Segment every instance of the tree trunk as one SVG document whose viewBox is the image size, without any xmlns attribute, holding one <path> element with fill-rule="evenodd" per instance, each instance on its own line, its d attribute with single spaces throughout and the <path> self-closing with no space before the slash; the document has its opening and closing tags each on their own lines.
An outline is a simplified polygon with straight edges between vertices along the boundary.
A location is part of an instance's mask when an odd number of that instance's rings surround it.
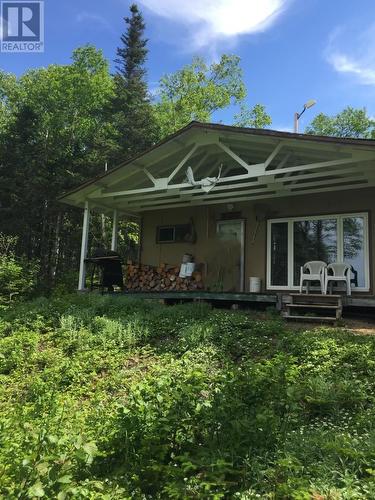
<svg viewBox="0 0 375 500">
<path fill-rule="evenodd" d="M 61 224 L 63 216 L 61 210 L 57 215 L 55 228 L 54 235 L 54 240 L 51 258 L 50 277 L 50 282 L 52 286 L 55 284 L 58 267 L 59 263 L 61 238 L 60 234 Z"/>
</svg>

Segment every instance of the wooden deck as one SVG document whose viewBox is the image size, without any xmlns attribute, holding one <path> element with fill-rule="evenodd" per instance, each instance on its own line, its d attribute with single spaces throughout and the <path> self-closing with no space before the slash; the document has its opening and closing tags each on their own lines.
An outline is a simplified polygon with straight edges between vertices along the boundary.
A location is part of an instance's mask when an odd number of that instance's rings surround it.
<svg viewBox="0 0 375 500">
<path fill-rule="evenodd" d="M 171 301 L 194 301 L 223 302 L 243 304 L 265 304 L 273 305 L 281 310 L 287 304 L 291 302 L 291 293 L 282 292 L 244 293 L 222 292 L 192 291 L 175 291 L 173 292 L 127 292 L 123 293 L 130 298 L 147 299 Z M 344 310 L 348 308 L 360 308 L 375 309 L 375 296 L 369 295 L 353 295 L 349 297 L 342 295 L 342 302 Z"/>
<path fill-rule="evenodd" d="M 274 304 L 278 304 L 278 295 L 273 293 L 241 293 L 219 292 L 191 291 L 182 291 L 178 292 L 126 292 L 125 295 L 132 298 L 147 299 L 170 300 L 176 300 L 213 301 L 223 301 L 237 303 L 245 302 L 246 303 L 252 302 Z"/>
</svg>

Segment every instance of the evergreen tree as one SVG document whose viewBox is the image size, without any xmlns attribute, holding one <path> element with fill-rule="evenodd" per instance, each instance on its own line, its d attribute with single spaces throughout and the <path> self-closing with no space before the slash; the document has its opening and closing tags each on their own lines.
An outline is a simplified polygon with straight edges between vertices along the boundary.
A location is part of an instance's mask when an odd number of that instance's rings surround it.
<svg viewBox="0 0 375 500">
<path fill-rule="evenodd" d="M 131 16 L 124 18 L 127 27 L 126 32 L 121 37 L 122 46 L 117 49 L 116 72 L 114 76 L 115 86 L 115 96 L 113 100 L 113 118 L 118 136 L 118 150 L 114 159 L 118 161 L 128 158 L 152 145 L 155 134 L 155 127 L 153 117 L 153 110 L 150 102 L 146 79 L 145 64 L 148 52 L 147 45 L 148 40 L 144 37 L 145 25 L 142 14 L 134 3 L 130 8 Z"/>
</svg>

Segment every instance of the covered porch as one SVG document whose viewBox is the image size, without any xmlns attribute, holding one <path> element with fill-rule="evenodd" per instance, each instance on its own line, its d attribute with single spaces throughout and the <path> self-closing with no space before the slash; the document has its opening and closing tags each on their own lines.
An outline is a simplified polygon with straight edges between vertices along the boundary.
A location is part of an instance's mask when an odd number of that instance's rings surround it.
<svg viewBox="0 0 375 500">
<path fill-rule="evenodd" d="M 140 263 L 151 267 L 180 266 L 184 254 L 192 255 L 202 276 L 204 286 L 200 293 L 226 293 L 250 295 L 250 278 L 260 278 L 259 296 L 276 297 L 276 303 L 298 289 L 299 267 L 307 260 L 347 261 L 355 267 L 359 278 L 349 302 L 373 304 L 373 250 L 372 213 L 375 208 L 375 141 L 327 138 L 264 130 L 245 129 L 193 122 L 183 130 L 123 165 L 63 196 L 60 201 L 84 208 L 79 286 L 80 291 L 87 289 L 86 272 L 90 211 L 100 212 L 112 216 L 113 226 L 111 250 L 117 251 L 118 224 L 121 217 L 139 222 L 141 229 Z M 159 289 L 151 293 L 178 291 Z M 145 294 L 146 290 L 138 289 L 133 292 Z"/>
</svg>

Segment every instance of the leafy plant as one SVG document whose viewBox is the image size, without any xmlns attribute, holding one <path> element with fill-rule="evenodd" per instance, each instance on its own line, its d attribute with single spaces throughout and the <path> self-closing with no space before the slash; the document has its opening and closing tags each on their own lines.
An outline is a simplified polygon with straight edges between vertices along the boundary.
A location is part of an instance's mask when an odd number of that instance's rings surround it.
<svg viewBox="0 0 375 500">
<path fill-rule="evenodd" d="M 326 328 L 304 331 L 291 330 L 273 313 L 250 313 L 215 310 L 204 304 L 191 304 L 165 307 L 151 301 L 139 301 L 113 296 L 55 294 L 52 298 L 19 303 L 0 312 L 0 494 L 5 498 L 97 498 L 101 499 L 146 498 L 273 498 L 278 499 L 373 498 L 375 494 L 375 409 L 375 339 L 371 336 L 359 336 L 342 329 Z"/>
<path fill-rule="evenodd" d="M 35 262 L 28 262 L 24 259 L 16 258 L 15 253 L 15 248 L 18 238 L 0 233 L 0 304 L 8 304 L 13 300 L 19 296 L 25 295 L 32 290 L 36 283 L 36 276 L 38 268 Z"/>
</svg>

